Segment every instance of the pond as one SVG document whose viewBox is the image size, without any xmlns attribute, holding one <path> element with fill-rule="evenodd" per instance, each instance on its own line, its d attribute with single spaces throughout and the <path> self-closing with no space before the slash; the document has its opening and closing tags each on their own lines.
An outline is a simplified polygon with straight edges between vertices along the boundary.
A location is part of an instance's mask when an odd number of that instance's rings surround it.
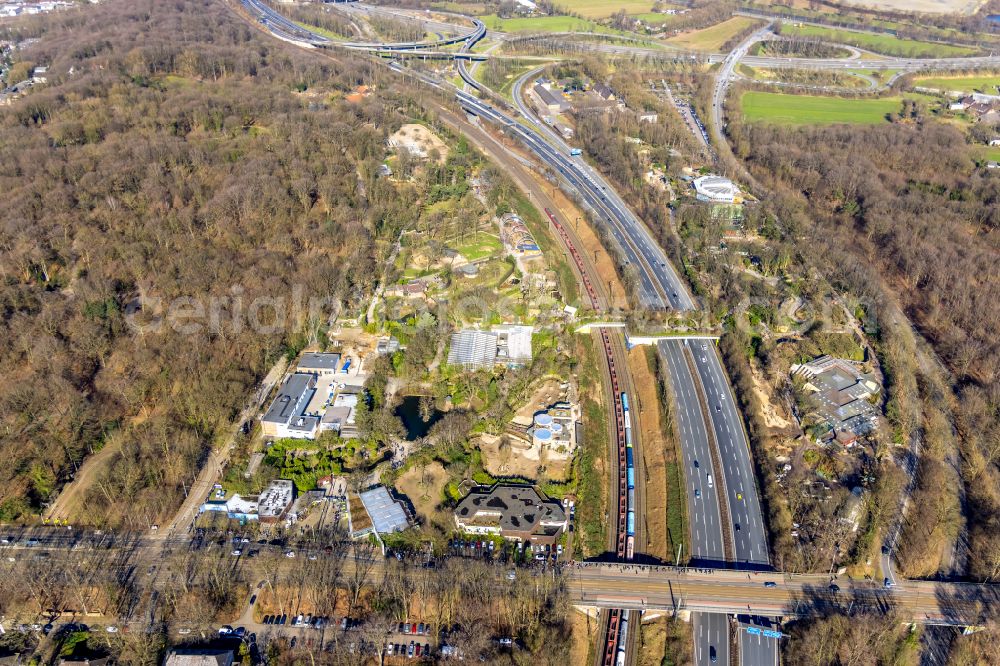
<svg viewBox="0 0 1000 666">
<path fill-rule="evenodd" d="M 402 402 L 397 406 L 395 413 L 402 421 L 405 431 L 405 437 L 407 441 L 413 441 L 427 435 L 433 425 L 442 418 L 444 413 L 432 407 L 428 420 L 424 420 L 420 412 L 420 402 L 421 396 L 410 395 L 402 397 Z"/>
</svg>

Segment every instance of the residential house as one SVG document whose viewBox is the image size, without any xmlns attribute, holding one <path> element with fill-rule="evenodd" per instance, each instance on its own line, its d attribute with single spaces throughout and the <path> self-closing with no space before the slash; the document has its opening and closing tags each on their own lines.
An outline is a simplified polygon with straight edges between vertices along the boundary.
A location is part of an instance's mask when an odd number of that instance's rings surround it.
<svg viewBox="0 0 1000 666">
<path fill-rule="evenodd" d="M 606 101 L 615 101 L 617 98 L 613 90 L 607 85 L 603 83 L 597 83 L 593 86 L 592 90 L 597 96 Z"/>
</svg>

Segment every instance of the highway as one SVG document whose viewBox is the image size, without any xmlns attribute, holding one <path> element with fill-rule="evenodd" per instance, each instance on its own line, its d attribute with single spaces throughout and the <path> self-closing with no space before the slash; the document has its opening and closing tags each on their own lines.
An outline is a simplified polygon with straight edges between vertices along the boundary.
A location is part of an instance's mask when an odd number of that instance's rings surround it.
<svg viewBox="0 0 1000 666">
<path fill-rule="evenodd" d="M 695 366 L 708 403 L 708 409 L 721 459 L 735 546 L 734 557 L 745 568 L 770 568 L 767 542 L 767 532 L 762 517 L 749 445 L 743 426 L 742 416 L 734 403 L 735 399 L 715 346 L 707 342 L 685 341 L 693 353 Z"/>
<path fill-rule="evenodd" d="M 544 132 L 516 121 L 501 110 L 468 93 L 458 92 L 456 96 L 466 110 L 500 126 L 504 132 L 516 137 L 547 166 L 560 175 L 594 213 L 598 223 L 603 222 L 623 254 L 625 266 L 635 266 L 639 306 L 651 309 L 694 309 L 694 305 L 663 252 L 643 224 L 628 209 L 616 192 L 582 159 L 569 156 L 569 147 L 526 108 L 520 94 L 514 94 L 523 115 Z M 714 346 L 702 357 L 695 353 L 695 366 L 708 406 L 711 433 L 702 428 L 700 442 L 696 442 L 693 408 L 689 413 L 691 452 L 685 455 L 685 466 L 704 452 L 714 436 L 722 462 L 724 499 L 717 498 L 714 511 L 721 514 L 725 503 L 732 509 L 733 558 L 740 564 L 768 568 L 767 543 L 745 433 Z M 675 590 L 668 579 L 666 592 L 658 575 L 656 584 L 634 589 L 631 598 L 626 594 L 630 587 L 629 581 L 617 581 L 609 588 L 602 588 L 603 581 L 594 581 L 590 588 L 581 580 L 581 602 L 612 608 L 678 607 L 677 593 L 684 599 L 682 606 L 690 610 L 713 613 L 751 612 L 756 614 L 793 616 L 816 603 L 812 591 L 803 596 L 801 586 L 794 599 L 786 590 L 783 602 L 760 598 L 783 587 L 765 588 L 758 582 L 755 591 L 746 590 L 738 602 L 722 593 L 680 585 Z M 713 103 L 713 114 L 718 118 L 733 69 L 755 40 L 767 33 L 765 28 L 718 61 L 723 63 Z M 710 651 L 726 649 L 717 656 L 729 660 L 728 619 L 721 615 L 697 620 L 699 628 Z M 740 632 L 741 663 L 767 664 L 777 661 L 776 642 L 760 640 L 746 632 Z M 867 593 L 878 607 L 911 593 L 903 583 L 891 593 L 882 590 Z M 916 618 L 926 608 L 922 621 L 941 619 L 941 608 L 912 601 Z M 1000 63 L 1000 58 L 956 59 L 955 68 Z M 756 66 L 795 66 L 790 59 L 755 59 Z M 478 23 L 475 32 L 465 36 L 464 52 L 485 33 L 485 27 Z M 711 553 L 725 537 L 721 530 L 714 539 L 707 537 L 699 546 Z M 840 60 L 835 62 L 807 61 L 816 68 L 857 66 Z M 458 62 L 459 71 L 472 88 L 482 88 L 467 73 L 464 62 Z M 919 68 L 952 66 L 944 60 L 919 62 Z M 413 74 L 442 90 L 449 88 L 441 82 L 417 73 Z M 710 505 L 702 515 L 707 535 L 713 510 Z M 400 50 L 426 47 L 415 43 L 387 45 Z M 885 66 L 907 69 L 899 60 L 890 59 Z M 699 663 L 703 663 L 705 642 L 698 641 Z M 721 119 L 712 125 L 721 131 Z M 681 386 L 685 382 L 683 375 L 677 374 Z M 385 45 L 375 45 L 379 51 L 386 51 Z"/>
<path fill-rule="evenodd" d="M 626 266 L 635 266 L 638 279 L 639 300 L 642 307 L 657 310 L 691 310 L 695 308 L 693 300 L 663 251 L 646 226 L 628 207 L 611 185 L 580 156 L 570 156 L 572 148 L 535 115 L 523 99 L 523 87 L 529 76 L 524 74 L 515 84 L 514 99 L 520 112 L 533 126 L 516 123 L 525 142 L 549 167 L 558 172 L 581 196 L 594 213 L 596 224 L 604 223 L 624 255 Z M 508 116 L 499 113 L 504 124 L 517 122 Z"/>
<path fill-rule="evenodd" d="M 701 408 L 695 379 L 691 374 L 685 355 L 685 343 L 680 340 L 659 342 L 658 348 L 669 374 L 672 395 L 674 400 L 674 413 L 681 440 L 681 448 L 691 540 L 686 546 L 692 566 L 718 566 L 726 561 L 726 549 L 723 536 L 722 521 L 717 486 L 709 487 L 702 472 L 703 468 L 711 469 L 711 457 L 709 437 L 706 427 L 706 420 Z"/>
<path fill-rule="evenodd" d="M 714 663 L 731 664 L 729 633 L 729 619 L 728 615 L 716 613 L 692 613 L 692 627 L 694 638 L 694 648 L 695 664 L 709 664 Z"/>
<path fill-rule="evenodd" d="M 771 26 L 767 25 L 753 33 L 744 40 L 724 58 L 719 69 L 716 73 L 712 96 L 711 115 L 711 133 L 717 147 L 728 147 L 723 132 L 722 114 L 729 86 L 732 80 L 735 67 L 747 54 L 753 44 L 770 34 Z"/>
<path fill-rule="evenodd" d="M 736 628 L 739 647 L 739 662 L 741 666 L 778 666 L 779 660 L 779 642 L 777 638 L 763 636 L 762 633 L 751 633 L 751 627 L 758 629 L 755 625 L 739 624 Z M 773 628 L 768 622 L 768 628 Z"/>
</svg>

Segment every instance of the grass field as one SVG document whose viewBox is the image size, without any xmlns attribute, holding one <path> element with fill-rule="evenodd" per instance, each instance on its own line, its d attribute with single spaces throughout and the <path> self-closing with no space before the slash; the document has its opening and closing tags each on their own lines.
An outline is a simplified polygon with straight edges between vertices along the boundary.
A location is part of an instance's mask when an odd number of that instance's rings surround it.
<svg viewBox="0 0 1000 666">
<path fill-rule="evenodd" d="M 681 47 L 704 51 L 716 50 L 740 32 L 757 22 L 755 19 L 744 17 L 734 17 L 710 27 L 688 33 L 678 35 L 665 41 L 670 44 Z"/>
<path fill-rule="evenodd" d="M 1000 87 L 1000 75 L 965 76 L 948 77 L 942 76 L 915 78 L 914 86 L 938 89 L 944 91 L 956 91 L 969 92 L 973 91 L 995 95 Z"/>
<path fill-rule="evenodd" d="M 556 0 L 555 5 L 560 9 L 578 14 L 583 17 L 595 19 L 606 18 L 623 9 L 629 14 L 645 13 L 650 12 L 654 4 L 653 0 L 566 0 L 560 1 Z"/>
<path fill-rule="evenodd" d="M 484 232 L 477 232 L 474 236 L 466 239 L 453 248 L 469 261 L 477 261 L 499 253 L 502 249 L 502 244 L 498 237 Z"/>
<path fill-rule="evenodd" d="M 1000 146 L 989 146 L 985 147 L 981 147 L 980 152 L 985 160 L 1000 162 Z"/>
<path fill-rule="evenodd" d="M 856 124 L 874 124 L 885 122 L 887 114 L 900 110 L 901 98 L 895 97 L 880 99 L 844 99 L 829 97 L 760 92 L 746 92 L 741 99 L 743 121 L 787 125 L 821 125 L 841 123 Z"/>
<path fill-rule="evenodd" d="M 783 35 L 794 36 L 815 37 L 829 42 L 846 44 L 883 54 L 904 57 L 922 57 L 931 58 L 967 56 L 978 53 L 976 49 L 968 47 L 900 39 L 888 34 L 875 34 L 805 25 L 795 26 L 784 24 L 781 31 Z"/>
<path fill-rule="evenodd" d="M 619 31 L 602 26 L 592 21 L 569 16 L 548 16 L 502 19 L 495 15 L 481 17 L 488 29 L 506 32 L 592 32 L 612 34 L 625 34 Z"/>
</svg>

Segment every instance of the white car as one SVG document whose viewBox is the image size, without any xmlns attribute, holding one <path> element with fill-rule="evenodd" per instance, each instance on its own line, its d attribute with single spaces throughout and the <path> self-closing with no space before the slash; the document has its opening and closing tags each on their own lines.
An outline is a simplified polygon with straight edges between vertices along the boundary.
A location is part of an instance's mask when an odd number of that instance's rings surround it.
<svg viewBox="0 0 1000 666">
<path fill-rule="evenodd" d="M 290 558 L 294 558 L 295 556 L 295 552 L 290 550 L 285 553 L 285 557 Z"/>
<path fill-rule="evenodd" d="M 234 549 L 231 554 L 237 557 L 242 555 L 242 550 L 240 549 Z"/>
<path fill-rule="evenodd" d="M 107 633 L 118 633 L 118 629 L 115 625 L 111 625 L 106 627 L 106 629 L 105 629 Z"/>
</svg>

